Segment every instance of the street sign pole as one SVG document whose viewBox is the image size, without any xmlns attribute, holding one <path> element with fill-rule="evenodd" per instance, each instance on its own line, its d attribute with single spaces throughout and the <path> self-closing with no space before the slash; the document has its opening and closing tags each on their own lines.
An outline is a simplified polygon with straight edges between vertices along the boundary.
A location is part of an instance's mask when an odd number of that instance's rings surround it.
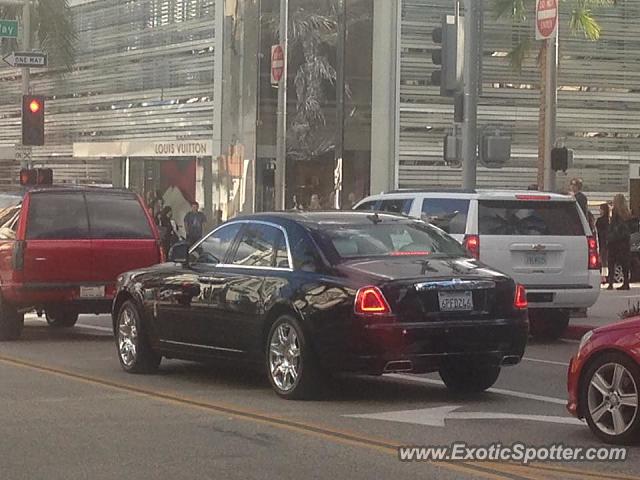
<svg viewBox="0 0 640 480">
<path fill-rule="evenodd" d="M 289 4 L 288 0 L 280 0 L 280 25 L 279 29 L 280 37 L 280 42 L 283 52 L 283 67 L 282 76 L 279 82 L 278 95 L 278 104 L 276 144 L 276 166 L 274 183 L 275 189 L 275 210 L 285 210 L 287 147 L 286 143 L 287 129 L 287 95 L 288 49 L 288 14 Z"/>
<path fill-rule="evenodd" d="M 544 187 L 545 191 L 556 191 L 556 173 L 551 167 L 551 153 L 556 141 L 557 92 L 558 45 L 558 31 L 552 38 L 547 39 L 546 58 L 545 102 L 546 108 L 545 123 L 544 128 L 545 132 L 544 159 L 545 172 L 544 181 Z"/>
<path fill-rule="evenodd" d="M 464 103 L 463 144 L 462 189 L 471 190 L 476 188 L 477 178 L 477 144 L 478 140 L 477 129 L 477 109 L 479 93 L 480 75 L 480 64 L 482 57 L 480 50 L 481 40 L 481 24 L 483 12 L 483 0 L 465 0 L 465 22 Z"/>
</svg>

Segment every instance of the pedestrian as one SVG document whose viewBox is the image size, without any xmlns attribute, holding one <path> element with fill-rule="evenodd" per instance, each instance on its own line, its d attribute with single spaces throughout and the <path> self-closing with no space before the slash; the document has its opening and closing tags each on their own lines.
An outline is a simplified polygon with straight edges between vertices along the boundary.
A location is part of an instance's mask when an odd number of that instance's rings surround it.
<svg viewBox="0 0 640 480">
<path fill-rule="evenodd" d="M 607 240 L 610 221 L 610 208 L 607 202 L 600 205 L 600 215 L 595 224 L 596 225 L 596 229 L 600 251 L 601 266 L 601 272 L 603 271 L 604 267 L 608 265 L 608 240 Z"/>
<path fill-rule="evenodd" d="M 631 232 L 628 221 L 632 218 L 624 194 L 619 194 L 614 197 L 613 206 L 610 223 L 607 236 L 608 244 L 608 264 L 609 270 L 608 274 L 609 290 L 613 289 L 616 265 L 620 265 L 623 273 L 623 285 L 617 290 L 629 290 L 630 272 L 630 242 Z"/>
<path fill-rule="evenodd" d="M 158 223 L 161 234 L 161 241 L 166 257 L 168 255 L 171 248 L 179 239 L 176 222 L 173 218 L 173 212 L 171 206 L 165 206 L 158 216 Z"/>
<path fill-rule="evenodd" d="M 191 211 L 184 216 L 184 224 L 187 242 L 192 245 L 196 243 L 203 235 L 204 226 L 207 221 L 206 216 L 199 209 L 199 204 L 196 200 L 191 203 Z"/>
<path fill-rule="evenodd" d="M 224 223 L 223 216 L 223 211 L 219 209 L 216 209 L 214 213 L 214 227 L 218 227 Z"/>
<path fill-rule="evenodd" d="M 320 199 L 318 194 L 312 194 L 310 199 L 309 210 L 312 211 L 322 210 L 322 205 L 321 207 Z"/>
<path fill-rule="evenodd" d="M 577 177 L 570 180 L 570 190 L 576 201 L 580 207 L 588 221 L 589 224 L 592 231 L 595 229 L 594 218 L 589 210 L 588 205 L 588 200 L 586 196 L 582 191 L 583 187 L 583 180 Z"/>
</svg>

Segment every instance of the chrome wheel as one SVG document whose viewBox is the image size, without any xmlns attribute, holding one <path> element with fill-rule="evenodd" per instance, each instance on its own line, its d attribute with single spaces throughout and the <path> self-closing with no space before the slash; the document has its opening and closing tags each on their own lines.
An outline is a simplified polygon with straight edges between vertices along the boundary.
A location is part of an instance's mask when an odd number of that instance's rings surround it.
<svg viewBox="0 0 640 480">
<path fill-rule="evenodd" d="M 294 327 L 288 323 L 283 323 L 277 327 L 273 333 L 269 343 L 269 369 L 273 382 L 281 391 L 286 392 L 292 390 L 297 384 L 301 363 L 301 352 L 299 339 Z"/>
<path fill-rule="evenodd" d="M 624 274 L 622 266 L 618 264 L 615 265 L 614 276 L 614 282 L 617 283 L 624 283 Z"/>
<path fill-rule="evenodd" d="M 638 414 L 638 387 L 633 376 L 626 367 L 618 363 L 606 363 L 598 368 L 591 378 L 588 386 L 587 399 L 589 413 L 596 427 L 607 435 L 616 436 L 623 434 L 632 426 Z"/>
<path fill-rule="evenodd" d="M 136 314 L 129 308 L 124 308 L 121 313 L 118 324 L 118 342 L 119 354 L 122 362 L 126 367 L 130 367 L 135 363 L 137 355 L 137 349 L 138 333 L 136 323 Z"/>
</svg>

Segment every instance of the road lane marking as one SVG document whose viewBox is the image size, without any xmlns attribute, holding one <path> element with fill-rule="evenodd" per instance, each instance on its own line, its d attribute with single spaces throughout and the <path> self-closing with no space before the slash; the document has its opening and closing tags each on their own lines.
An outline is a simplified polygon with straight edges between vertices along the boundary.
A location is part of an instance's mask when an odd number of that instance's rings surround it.
<svg viewBox="0 0 640 480">
<path fill-rule="evenodd" d="M 567 401 L 566 399 L 557 398 L 522 392 L 497 388 L 489 388 L 487 392 L 519 398 L 566 406 Z M 413 375 L 401 374 L 387 374 L 386 377 L 394 378 L 407 381 L 432 385 L 444 386 L 444 381 L 433 379 Z"/>
<path fill-rule="evenodd" d="M 443 406 L 423 409 L 417 409 L 367 414 L 359 414 L 343 415 L 345 417 L 387 421 L 437 427 L 446 427 L 445 420 L 516 420 L 558 424 L 577 426 L 584 426 L 583 422 L 573 417 L 523 414 L 496 412 L 458 412 L 457 410 L 463 407 L 459 405 L 447 405 Z"/>
<path fill-rule="evenodd" d="M 539 363 L 552 365 L 565 367 L 569 368 L 569 363 L 556 361 L 540 359 L 529 357 L 523 357 L 523 360 L 536 363 Z"/>
<path fill-rule="evenodd" d="M 69 328 L 82 328 L 84 329 L 110 333 L 113 334 L 113 329 L 108 327 L 104 327 L 91 325 L 81 324 L 83 323 L 78 323 L 73 327 Z M 38 318 L 37 316 L 30 316 L 24 319 L 32 322 L 43 323 L 47 324 L 46 319 L 42 318 Z"/>
<path fill-rule="evenodd" d="M 0 362 L 13 366 L 103 387 L 181 406 L 227 415 L 236 418 L 324 439 L 328 441 L 374 450 L 397 457 L 399 447 L 403 445 L 394 441 L 372 438 L 354 432 L 342 431 L 317 424 L 305 423 L 231 406 L 204 402 L 200 400 L 115 382 L 110 380 L 29 362 L 21 359 L 0 355 Z M 427 461 L 429 465 L 464 474 L 494 480 L 512 480 L 524 477 L 511 472 L 512 467 L 520 464 L 506 464 L 482 462 L 439 462 Z M 563 468 L 557 470 L 557 479 L 565 479 L 567 473 L 579 476 L 584 473 L 578 469 Z M 597 478 L 611 478 L 617 480 L 638 480 L 634 477 L 617 475 L 609 477 L 603 475 Z M 535 471 L 539 466 L 535 464 L 521 467 L 528 472 Z M 583 472 L 588 476 L 595 477 L 602 474 L 591 474 L 591 472 Z M 555 475 L 555 470 L 548 469 L 549 473 Z M 543 478 L 554 478 L 552 475 Z"/>
</svg>

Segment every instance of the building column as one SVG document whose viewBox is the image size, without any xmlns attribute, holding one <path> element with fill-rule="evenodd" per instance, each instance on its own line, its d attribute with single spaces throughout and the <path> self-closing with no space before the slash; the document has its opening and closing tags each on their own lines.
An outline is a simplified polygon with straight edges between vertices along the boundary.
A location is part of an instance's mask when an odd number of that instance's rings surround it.
<svg viewBox="0 0 640 480">
<path fill-rule="evenodd" d="M 396 120 L 398 108 L 398 79 L 399 71 L 397 67 L 399 55 L 398 42 L 398 21 L 401 0 L 374 0 L 374 21 L 372 80 L 372 123 L 371 176 L 370 193 L 375 194 L 393 189 L 397 186 L 396 174 L 397 168 L 397 149 Z"/>
</svg>

